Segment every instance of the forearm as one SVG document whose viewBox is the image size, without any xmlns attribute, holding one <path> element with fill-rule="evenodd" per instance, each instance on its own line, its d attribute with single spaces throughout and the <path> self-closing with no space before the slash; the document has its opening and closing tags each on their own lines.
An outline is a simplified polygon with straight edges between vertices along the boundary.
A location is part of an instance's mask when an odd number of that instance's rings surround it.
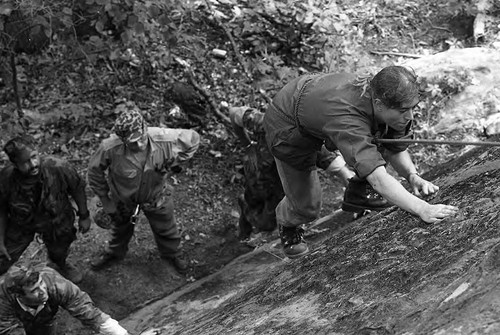
<svg viewBox="0 0 500 335">
<path fill-rule="evenodd" d="M 196 131 L 189 129 L 180 129 L 175 131 L 179 132 L 178 133 L 177 141 L 174 146 L 173 150 L 176 162 L 179 163 L 186 161 L 192 158 L 199 147 L 200 143 L 200 135 Z"/>
<path fill-rule="evenodd" d="M 384 167 L 381 166 L 374 170 L 367 178 L 368 181 L 376 191 L 391 203 L 413 214 L 418 215 L 423 212 L 425 207 L 429 204 L 407 191 L 397 180 L 387 173 Z"/>
<path fill-rule="evenodd" d="M 78 188 L 72 195 L 73 199 L 75 202 L 78 208 L 78 212 L 79 216 L 84 217 L 89 212 L 88 210 L 87 203 L 87 199 L 85 191 L 85 188 Z"/>
<path fill-rule="evenodd" d="M 93 192 L 100 197 L 108 195 L 109 191 L 109 187 L 106 180 L 105 173 L 98 165 L 97 167 L 93 166 L 94 167 L 89 166 L 87 178 L 88 178 L 88 183 Z"/>
<path fill-rule="evenodd" d="M 400 152 L 388 152 L 386 158 L 391 165 L 401 177 L 408 179 L 411 174 L 417 173 L 417 170 L 407 150 Z"/>
</svg>

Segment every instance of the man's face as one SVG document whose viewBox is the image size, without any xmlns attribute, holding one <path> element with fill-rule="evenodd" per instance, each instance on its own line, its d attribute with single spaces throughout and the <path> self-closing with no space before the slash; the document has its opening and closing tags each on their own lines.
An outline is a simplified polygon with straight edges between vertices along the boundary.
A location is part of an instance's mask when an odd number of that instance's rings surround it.
<svg viewBox="0 0 500 335">
<path fill-rule="evenodd" d="M 37 176 L 40 172 L 40 162 L 39 155 L 37 150 L 26 147 L 17 155 L 16 160 L 13 162 L 15 166 L 23 175 L 30 176 Z"/>
<path fill-rule="evenodd" d="M 404 131 L 409 122 L 413 119 L 413 109 L 419 104 L 419 99 L 415 98 L 411 103 L 407 103 L 398 108 L 390 108 L 385 105 L 378 99 L 375 101 L 377 116 L 378 118 L 390 127 L 398 131 Z"/>
<path fill-rule="evenodd" d="M 47 287 L 41 276 L 40 275 L 38 282 L 31 286 L 24 286 L 23 289 L 24 295 L 19 298 L 24 303 L 31 306 L 35 306 L 40 305 L 47 301 L 49 297 Z"/>
<path fill-rule="evenodd" d="M 145 133 L 138 139 L 132 142 L 128 142 L 127 145 L 128 148 L 133 152 L 140 152 L 144 151 L 147 147 L 148 141 L 147 134 Z"/>
</svg>

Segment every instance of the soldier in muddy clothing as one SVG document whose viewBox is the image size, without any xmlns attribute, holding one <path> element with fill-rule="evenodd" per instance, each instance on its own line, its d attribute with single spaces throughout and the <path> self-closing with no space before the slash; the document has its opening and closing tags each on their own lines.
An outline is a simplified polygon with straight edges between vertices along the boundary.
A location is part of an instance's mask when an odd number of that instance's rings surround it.
<svg viewBox="0 0 500 335">
<path fill-rule="evenodd" d="M 33 266 L 23 267 L 12 266 L 6 274 L 0 280 L 0 334 L 24 335 L 51 335 L 62 334 L 57 332 L 55 319 L 59 308 L 65 309 L 71 315 L 93 330 L 106 335 L 128 335 L 129 333 L 116 321 L 96 307 L 88 294 L 80 290 L 79 287 L 64 278 L 51 268 L 39 265 Z"/>
<path fill-rule="evenodd" d="M 398 66 L 388 66 L 374 76 L 362 78 L 352 74 L 340 73 L 313 74 L 303 76 L 291 81 L 276 95 L 265 114 L 264 123 L 267 143 L 274 157 L 286 196 L 278 204 L 276 211 L 282 245 L 286 255 L 292 258 L 302 256 L 308 252 L 308 247 L 302 236 L 299 225 L 317 218 L 321 204 L 321 188 L 315 165 L 317 152 L 324 144 L 328 150 L 339 150 L 349 166 L 353 167 L 357 176 L 351 180 L 355 189 L 368 183 L 381 195 L 391 203 L 419 217 L 425 222 L 435 223 L 456 212 L 458 207 L 441 204 L 430 204 L 407 191 L 386 169 L 386 164 L 390 163 L 398 174 L 406 178 L 415 194 L 431 194 L 438 191 L 439 187 L 420 177 L 407 150 L 407 145 L 387 144 L 378 146 L 374 139 L 381 138 L 397 139 L 410 135 L 413 114 L 412 110 L 419 103 L 419 89 L 416 75 L 409 69 Z M 355 204 L 347 196 L 350 186 L 347 187 L 343 208 L 350 210 Z"/>
<path fill-rule="evenodd" d="M 88 232 L 91 223 L 87 206 L 85 190 L 85 183 L 74 167 L 64 160 L 50 156 L 40 157 L 33 140 L 28 134 L 10 140 L 5 145 L 4 150 L 9 158 L 11 163 L 0 172 L 0 274 L 5 273 L 13 263 L 18 260 L 37 234 L 41 237 L 48 251 L 49 264 L 59 271 L 63 276 L 76 283 L 82 280 L 82 275 L 67 259 L 71 243 L 76 239 L 75 216 L 75 210 L 70 200 L 69 195 L 74 201 L 78 209 L 76 213 L 79 219 L 79 228 L 82 233 Z"/>
<path fill-rule="evenodd" d="M 169 260 L 179 272 L 186 272 L 188 265 L 179 248 L 181 236 L 174 217 L 172 186 L 168 184 L 166 179 L 170 170 L 192 157 L 198 148 L 200 137 L 195 130 L 148 127 L 139 110 L 131 109 L 122 113 L 116 120 L 113 134 L 102 142 L 100 146 L 90 159 L 88 170 L 89 185 L 101 200 L 104 211 L 110 215 L 112 223 L 111 238 L 105 251 L 91 262 L 93 269 L 98 270 L 124 258 L 128 250 L 128 244 L 133 235 L 134 225 L 130 218 L 141 208 L 150 223 L 161 258 Z"/>
<path fill-rule="evenodd" d="M 244 162 L 244 194 L 237 199 L 240 208 L 239 229 L 240 239 L 247 239 L 253 231 L 273 231 L 277 226 L 275 208 L 285 195 L 281 183 L 275 161 L 266 144 L 263 126 L 264 113 L 252 108 L 244 107 L 229 107 L 229 114 L 234 130 L 240 141 L 244 146 L 245 153 Z M 347 186 L 349 180 L 355 176 L 354 172 L 348 168 L 343 158 L 338 151 L 330 152 L 323 145 L 317 155 L 316 166 L 332 174 L 338 176 L 343 184 Z M 356 204 L 362 209 L 381 209 L 387 207 L 387 201 L 373 193 L 363 192 L 356 197 Z"/>
</svg>

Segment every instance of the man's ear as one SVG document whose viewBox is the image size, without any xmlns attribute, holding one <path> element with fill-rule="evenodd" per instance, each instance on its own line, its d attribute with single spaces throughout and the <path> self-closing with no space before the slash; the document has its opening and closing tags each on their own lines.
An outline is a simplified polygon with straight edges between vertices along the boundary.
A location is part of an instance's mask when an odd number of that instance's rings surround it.
<svg viewBox="0 0 500 335">
<path fill-rule="evenodd" d="M 374 99 L 373 103 L 374 107 L 375 108 L 377 112 L 381 112 L 382 111 L 382 107 L 384 106 L 383 102 L 379 99 L 377 98 L 378 99 Z"/>
</svg>

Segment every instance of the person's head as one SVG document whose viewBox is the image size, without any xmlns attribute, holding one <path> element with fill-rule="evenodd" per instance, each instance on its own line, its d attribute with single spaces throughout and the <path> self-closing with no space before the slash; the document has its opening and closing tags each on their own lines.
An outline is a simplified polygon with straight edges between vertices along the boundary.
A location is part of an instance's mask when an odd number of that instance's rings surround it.
<svg viewBox="0 0 500 335">
<path fill-rule="evenodd" d="M 124 111 L 119 115 L 116 121 L 113 129 L 116 135 L 121 138 L 124 143 L 130 150 L 135 151 L 140 151 L 144 150 L 147 146 L 147 125 L 142 115 L 138 110 L 133 109 Z"/>
<path fill-rule="evenodd" d="M 32 306 L 37 306 L 47 301 L 49 297 L 47 286 L 40 274 L 38 267 L 12 266 L 6 274 L 4 279 L 7 291 L 16 296 L 24 304 Z"/>
<path fill-rule="evenodd" d="M 401 130 L 405 128 L 409 121 L 413 120 L 413 110 L 419 102 L 419 87 L 416 74 L 410 69 L 400 66 L 388 66 L 376 74 L 370 82 L 370 87 L 376 114 L 380 119 L 393 128 L 397 130 Z"/>
<path fill-rule="evenodd" d="M 38 152 L 35 146 L 35 140 L 31 136 L 27 135 L 21 135 L 10 140 L 6 143 L 4 147 L 4 151 L 7 155 L 18 171 L 19 170 L 23 175 L 30 176 L 37 176 L 40 172 L 40 160 Z"/>
</svg>

